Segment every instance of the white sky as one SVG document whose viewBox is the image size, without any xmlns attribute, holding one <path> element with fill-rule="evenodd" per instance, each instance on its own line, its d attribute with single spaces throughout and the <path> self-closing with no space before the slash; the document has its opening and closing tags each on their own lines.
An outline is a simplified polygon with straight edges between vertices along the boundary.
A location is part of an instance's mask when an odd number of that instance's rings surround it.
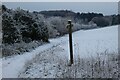
<svg viewBox="0 0 120 80">
<path fill-rule="evenodd" d="M 2 0 L 2 2 L 118 2 L 120 0 Z"/>
<path fill-rule="evenodd" d="M 36 11 L 49 10 L 64 10 L 62 9 L 67 10 L 65 9 L 70 10 L 71 10 L 75 12 L 81 12 L 79 13 L 84 12 L 92 12 L 103 13 L 105 15 L 117 14 L 118 12 L 118 2 L 8 2 L 6 3 L 2 3 L 4 4 L 9 8 L 16 9 L 17 7 L 21 7 L 20 8 L 32 11 Z"/>
</svg>

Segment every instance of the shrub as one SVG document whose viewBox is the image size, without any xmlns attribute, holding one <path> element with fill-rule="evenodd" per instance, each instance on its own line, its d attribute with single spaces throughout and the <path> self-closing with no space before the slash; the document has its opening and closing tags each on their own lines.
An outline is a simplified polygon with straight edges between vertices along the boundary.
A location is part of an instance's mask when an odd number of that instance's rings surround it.
<svg viewBox="0 0 120 80">
<path fill-rule="evenodd" d="M 59 17 L 51 17 L 47 19 L 50 23 L 52 25 L 54 25 L 52 27 L 57 30 L 60 34 L 60 35 L 64 35 L 64 34 L 68 33 L 66 28 L 67 20 L 67 19 Z"/>
<path fill-rule="evenodd" d="M 103 26 L 108 26 L 109 25 L 109 21 L 108 21 L 103 17 L 96 17 L 91 20 L 96 24 L 98 25 L 96 26 L 105 27 Z"/>
<path fill-rule="evenodd" d="M 19 34 L 16 27 L 15 27 L 13 22 L 15 21 L 13 20 L 11 15 L 7 13 L 5 14 L 3 14 L 2 17 L 3 18 L 2 21 L 2 25 L 3 29 L 2 27 L 3 33 L 3 43 L 10 43 L 8 44 L 12 43 L 17 42 L 19 41 L 19 37 L 18 34 Z"/>
<path fill-rule="evenodd" d="M 25 43 L 25 42 L 10 44 L 12 45 L 8 44 L 3 44 L 2 47 L 2 57 L 5 57 L 13 55 L 23 54 L 24 52 L 28 52 L 43 44 L 45 43 L 41 41 L 31 41 L 33 42 Z"/>
</svg>

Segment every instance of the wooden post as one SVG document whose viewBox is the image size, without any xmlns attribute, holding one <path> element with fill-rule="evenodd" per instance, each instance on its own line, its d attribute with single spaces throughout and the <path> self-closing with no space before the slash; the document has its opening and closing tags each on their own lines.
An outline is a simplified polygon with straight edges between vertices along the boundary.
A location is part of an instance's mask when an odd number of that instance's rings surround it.
<svg viewBox="0 0 120 80">
<path fill-rule="evenodd" d="M 68 19 L 67 29 L 68 27 L 69 35 L 69 41 L 70 53 L 70 67 L 73 63 L 73 52 L 72 39 L 72 26 L 73 26 L 70 19 L 69 21 Z"/>
</svg>

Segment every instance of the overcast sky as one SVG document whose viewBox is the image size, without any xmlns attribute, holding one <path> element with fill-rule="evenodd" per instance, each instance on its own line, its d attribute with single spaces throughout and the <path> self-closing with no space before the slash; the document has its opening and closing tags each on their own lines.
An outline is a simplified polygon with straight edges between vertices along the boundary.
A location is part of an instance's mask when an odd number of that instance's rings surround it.
<svg viewBox="0 0 120 80">
<path fill-rule="evenodd" d="M 62 9 L 67 10 L 65 9 L 70 10 L 71 10 L 75 12 L 81 12 L 79 13 L 84 12 L 92 12 L 103 13 L 105 15 L 117 14 L 118 12 L 118 3 L 116 2 L 5 2 L 7 3 L 2 3 L 5 4 L 8 8 L 17 9 L 15 8 L 19 7 L 23 9 L 25 9 L 31 11 L 36 11 L 51 10 L 64 10 Z"/>
</svg>

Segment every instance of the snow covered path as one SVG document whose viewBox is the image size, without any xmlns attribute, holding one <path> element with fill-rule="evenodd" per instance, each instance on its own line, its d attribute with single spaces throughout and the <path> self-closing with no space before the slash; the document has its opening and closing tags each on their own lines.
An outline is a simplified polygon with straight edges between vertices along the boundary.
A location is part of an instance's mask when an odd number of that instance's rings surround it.
<svg viewBox="0 0 120 80">
<path fill-rule="evenodd" d="M 2 77 L 6 78 L 27 77 L 46 77 L 48 78 L 58 76 L 59 78 L 62 74 L 63 71 L 64 73 L 66 69 L 58 69 L 61 68 L 65 68 L 68 62 L 69 58 L 68 40 L 68 35 L 65 36 L 60 38 L 50 40 L 51 43 L 39 47 L 35 50 L 29 53 L 24 53 L 26 54 L 16 56 L 5 60 L 4 58 L 2 62 L 3 63 L 2 67 L 3 73 Z M 79 56 L 81 58 L 86 58 L 93 57 L 97 56 L 97 53 L 105 53 L 103 52 L 112 53 L 117 53 L 118 45 L 118 26 L 111 26 L 113 27 L 109 27 L 98 29 L 82 31 L 78 31 L 74 33 L 73 34 L 73 42 L 74 58 L 76 62 Z M 57 74 L 53 74 L 57 72 Z"/>
<path fill-rule="evenodd" d="M 52 48 L 49 50 L 45 51 L 45 52 L 38 55 L 26 65 L 26 70 L 19 75 L 20 79 L 21 77 L 24 78 L 22 77 L 26 78 L 30 77 L 31 78 L 41 78 L 39 77 L 44 78 L 49 78 L 47 77 L 51 78 L 55 78 L 55 76 L 60 77 L 61 77 L 61 76 L 65 69 L 65 66 L 64 65 L 69 62 L 66 62 L 68 59 L 67 55 L 66 57 L 67 52 L 61 45 L 57 45 L 59 46 L 56 46 Z"/>
<path fill-rule="evenodd" d="M 6 59 L 2 59 L 2 77 L 5 78 L 17 78 L 19 74 L 23 69 L 24 71 L 24 67 L 26 63 L 27 65 L 27 62 L 31 60 L 35 57 L 37 57 L 35 56 L 41 53 L 43 53 L 48 50 L 49 50 L 54 47 L 58 45 L 61 45 L 59 44 L 64 42 L 63 41 L 61 37 L 59 40 L 59 42 L 57 39 L 50 43 L 39 47 L 34 50 L 31 52 L 27 52 L 22 55 L 13 56 L 13 57 Z"/>
</svg>

